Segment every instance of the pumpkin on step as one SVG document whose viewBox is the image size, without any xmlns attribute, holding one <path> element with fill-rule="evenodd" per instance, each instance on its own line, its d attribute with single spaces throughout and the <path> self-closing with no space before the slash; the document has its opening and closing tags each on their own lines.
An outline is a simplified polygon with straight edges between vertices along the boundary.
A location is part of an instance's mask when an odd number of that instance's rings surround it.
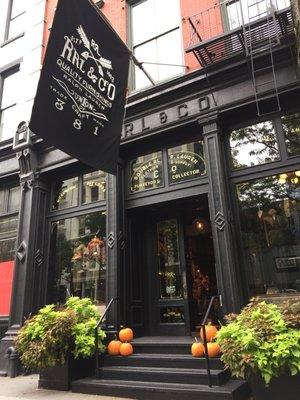
<svg viewBox="0 0 300 400">
<path fill-rule="evenodd" d="M 129 343 L 122 343 L 120 347 L 120 354 L 123 356 L 129 356 L 133 354 L 133 348 L 131 344 Z"/>
<path fill-rule="evenodd" d="M 214 342 L 208 342 L 207 344 L 207 348 L 208 356 L 211 358 L 218 357 L 220 354 L 220 347 L 218 343 Z"/>
<path fill-rule="evenodd" d="M 122 328 L 119 332 L 119 338 L 121 342 L 129 342 L 133 340 L 133 333 L 132 329 L 128 328 Z"/>
<path fill-rule="evenodd" d="M 204 354 L 204 345 L 196 340 L 198 339 L 196 338 L 195 337 L 195 342 L 192 344 L 191 349 L 191 353 L 193 357 L 202 357 Z"/>
<path fill-rule="evenodd" d="M 207 324 L 209 325 L 205 325 L 205 329 L 206 337 L 207 342 L 210 342 L 216 337 L 218 330 L 214 325 Z M 203 327 L 201 327 L 200 332 L 200 336 L 202 340 L 204 340 Z"/>
<path fill-rule="evenodd" d="M 122 343 L 118 340 L 115 339 L 115 340 L 110 341 L 107 348 L 109 354 L 112 355 L 119 355 L 120 353 L 120 347 Z"/>
</svg>

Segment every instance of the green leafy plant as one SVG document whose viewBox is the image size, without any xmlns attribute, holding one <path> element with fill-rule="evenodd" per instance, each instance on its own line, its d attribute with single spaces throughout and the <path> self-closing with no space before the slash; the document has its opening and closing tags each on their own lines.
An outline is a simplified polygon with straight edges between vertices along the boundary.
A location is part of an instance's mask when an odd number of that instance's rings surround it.
<svg viewBox="0 0 300 400">
<path fill-rule="evenodd" d="M 217 334 L 217 343 L 220 345 L 222 353 L 221 359 L 231 371 L 232 375 L 245 379 L 250 378 L 251 375 L 260 374 L 268 386 L 271 379 L 289 371 L 293 376 L 300 372 L 300 333 L 299 329 L 292 327 L 285 321 L 283 312 L 277 305 L 264 302 L 259 302 L 254 299 L 237 316 L 230 315 L 228 325 L 224 325 Z M 291 319 L 292 310 L 289 308 L 289 318 Z"/>
<path fill-rule="evenodd" d="M 94 354 L 95 342 L 94 329 L 99 318 L 97 307 L 93 305 L 90 299 L 86 298 L 70 297 L 64 306 L 60 307 L 53 305 L 47 305 L 41 309 L 36 315 L 26 320 L 23 326 L 18 333 L 16 344 L 23 366 L 28 370 L 35 370 L 39 371 L 48 367 L 65 364 L 69 356 L 88 358 Z M 105 333 L 99 329 L 99 350 L 104 353 L 105 347 L 101 342 L 105 337 Z"/>
</svg>

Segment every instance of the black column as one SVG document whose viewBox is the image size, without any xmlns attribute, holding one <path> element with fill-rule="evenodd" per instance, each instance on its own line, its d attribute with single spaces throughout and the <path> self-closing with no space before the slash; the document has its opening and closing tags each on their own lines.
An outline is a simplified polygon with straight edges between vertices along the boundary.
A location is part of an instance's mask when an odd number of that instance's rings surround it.
<svg viewBox="0 0 300 400">
<path fill-rule="evenodd" d="M 228 182 L 226 178 L 226 165 L 224 161 L 220 130 L 217 121 L 217 114 L 204 121 L 198 121 L 203 127 L 204 145 L 206 160 L 207 171 L 209 180 L 209 200 L 210 216 L 212 227 L 216 265 L 216 271 L 219 294 L 222 296 L 223 312 L 226 313 L 239 311 L 241 304 L 241 299 L 239 291 L 240 287 L 239 272 L 237 266 L 237 260 L 234 243 L 234 228 L 230 216 L 230 204 L 228 194 Z"/>
<path fill-rule="evenodd" d="M 106 294 L 107 304 L 113 298 L 118 298 L 108 315 L 108 323 L 118 328 L 123 321 L 122 314 L 122 306 L 123 302 L 121 296 L 121 282 L 125 243 L 124 240 L 124 211 L 123 168 L 119 163 L 118 168 L 117 176 L 115 176 L 108 174 L 107 181 L 107 224 L 106 228 L 107 236 L 107 271 Z"/>
<path fill-rule="evenodd" d="M 24 319 L 44 305 L 46 277 L 45 267 L 46 237 L 46 220 L 45 216 L 47 207 L 48 195 L 48 190 L 37 171 L 37 160 L 34 148 L 30 138 L 29 130 L 26 124 L 23 123 L 19 125 L 14 142 L 14 148 L 19 162 L 20 172 L 21 198 L 21 206 L 19 216 L 19 220 L 17 244 L 15 259 L 15 270 L 14 274 L 9 327 L 0 345 L 0 374 L 5 375 L 6 371 L 6 362 L 5 355 L 8 347 L 13 346 L 18 329 L 22 326 Z"/>
</svg>

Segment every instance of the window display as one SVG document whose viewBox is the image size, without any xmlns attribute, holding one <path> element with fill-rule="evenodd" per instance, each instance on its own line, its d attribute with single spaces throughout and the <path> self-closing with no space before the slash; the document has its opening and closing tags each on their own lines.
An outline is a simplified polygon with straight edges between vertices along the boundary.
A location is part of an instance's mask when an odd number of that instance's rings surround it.
<svg viewBox="0 0 300 400">
<path fill-rule="evenodd" d="M 300 292 L 300 187 L 299 183 L 300 177 L 300 171 L 294 171 L 246 182 L 237 185 L 237 190 L 239 202 L 244 256 L 246 267 L 247 278 L 251 296 L 264 294 L 268 295 L 289 294 L 295 294 Z"/>
<path fill-rule="evenodd" d="M 105 212 L 98 212 L 89 214 L 60 220 L 52 224 L 50 262 L 49 293 L 50 301 L 56 303 L 61 303 L 65 302 L 66 298 L 71 295 L 82 297 L 90 297 L 95 305 L 100 305 L 105 304 L 106 270 L 106 254 L 105 250 L 106 232 L 106 217 Z"/>
</svg>

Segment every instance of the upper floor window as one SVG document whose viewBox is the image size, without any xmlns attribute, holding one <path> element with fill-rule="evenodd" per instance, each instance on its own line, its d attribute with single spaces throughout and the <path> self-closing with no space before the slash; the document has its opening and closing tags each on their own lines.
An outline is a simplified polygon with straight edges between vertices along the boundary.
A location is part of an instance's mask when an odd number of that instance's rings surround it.
<svg viewBox="0 0 300 400">
<path fill-rule="evenodd" d="M 16 36 L 21 32 L 23 27 L 20 21 L 20 17 L 24 12 L 25 4 L 24 0 L 1 0 L 0 5 L 0 42 L 5 41 Z"/>
<path fill-rule="evenodd" d="M 246 23 L 252 22 L 256 20 L 267 16 L 268 12 L 273 9 L 276 10 L 280 10 L 290 6 L 290 0 L 227 0 L 224 4 L 226 7 L 229 29 L 233 29 L 237 28 Z"/>
<path fill-rule="evenodd" d="M 142 63 L 145 69 L 156 82 L 166 79 L 179 74 L 183 72 L 183 58 L 182 43 L 180 27 L 180 11 L 179 0 L 146 0 L 136 2 L 132 7 L 131 15 L 132 27 L 132 39 L 133 51 L 138 61 Z M 135 66 L 134 75 L 134 89 L 140 89 L 149 85 L 149 80 L 139 68 Z"/>
<path fill-rule="evenodd" d="M 19 122 L 16 118 L 15 112 L 17 100 L 16 100 L 19 89 L 19 66 L 18 68 L 10 71 L 0 76 L 0 91 L 2 85 L 2 95 L 0 99 L 0 141 L 6 140 L 12 138 Z"/>
</svg>

